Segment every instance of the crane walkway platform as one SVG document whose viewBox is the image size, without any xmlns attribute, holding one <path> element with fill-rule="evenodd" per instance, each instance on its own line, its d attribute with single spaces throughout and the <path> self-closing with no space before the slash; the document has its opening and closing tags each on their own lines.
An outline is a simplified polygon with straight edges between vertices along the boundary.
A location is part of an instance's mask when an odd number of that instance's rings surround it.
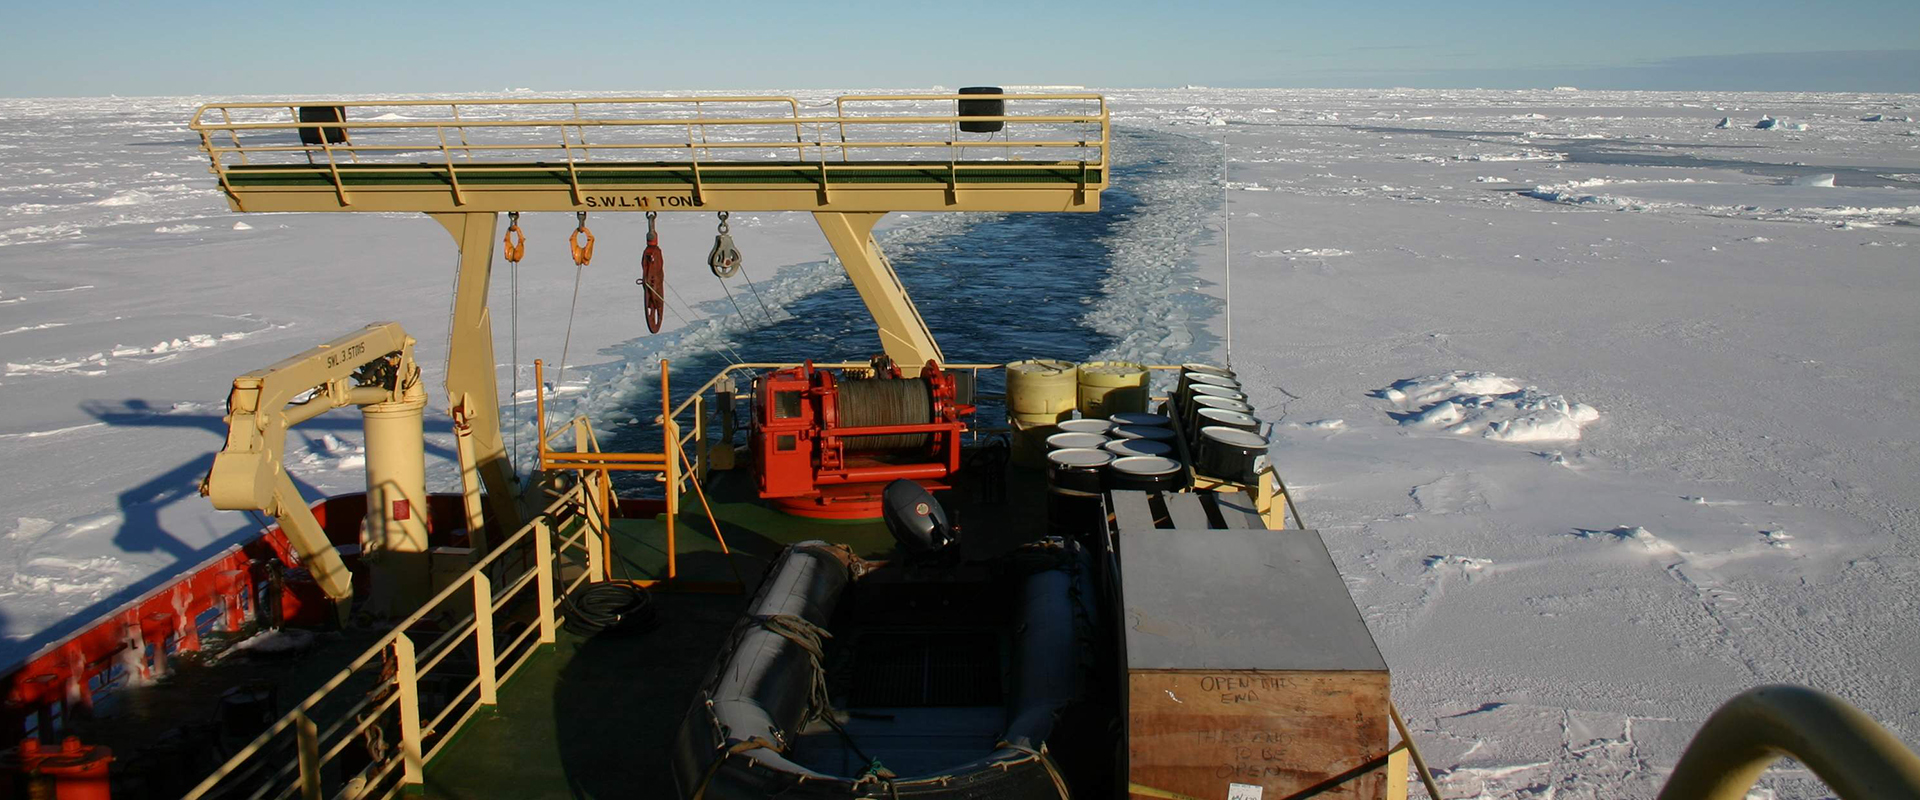
<svg viewBox="0 0 1920 800">
<path fill-rule="evenodd" d="M 191 124 L 232 207 L 244 211 L 415 211 L 439 213 L 505 211 L 1098 211 L 1098 194 L 1107 187 L 1110 131 L 1107 109 L 1098 94 L 861 95 L 837 98 L 829 111 L 811 113 L 789 97 L 657 97 L 442 100 L 295 101 L 205 104 Z"/>
</svg>

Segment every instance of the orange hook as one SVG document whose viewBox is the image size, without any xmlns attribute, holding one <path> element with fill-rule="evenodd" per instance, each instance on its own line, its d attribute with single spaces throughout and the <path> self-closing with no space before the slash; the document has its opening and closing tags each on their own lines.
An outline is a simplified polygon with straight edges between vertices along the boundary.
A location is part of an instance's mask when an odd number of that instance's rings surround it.
<svg viewBox="0 0 1920 800">
<path fill-rule="evenodd" d="M 577 266 L 585 266 L 589 264 L 593 254 L 594 242 L 594 237 L 583 221 L 570 238 L 570 243 L 573 258 Z M 582 233 L 587 237 L 584 247 L 580 240 Z"/>
<path fill-rule="evenodd" d="M 524 235 L 517 223 L 518 212 L 510 214 L 509 224 L 503 241 L 504 255 L 507 262 L 517 263 L 522 260 L 525 250 L 525 242 Z"/>
</svg>

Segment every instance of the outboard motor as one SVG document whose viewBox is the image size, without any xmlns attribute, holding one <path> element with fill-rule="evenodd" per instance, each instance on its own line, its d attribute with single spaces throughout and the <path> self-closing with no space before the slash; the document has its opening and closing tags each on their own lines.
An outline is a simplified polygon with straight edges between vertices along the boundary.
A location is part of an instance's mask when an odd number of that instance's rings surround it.
<svg viewBox="0 0 1920 800">
<path fill-rule="evenodd" d="M 939 555 L 958 538 L 940 504 L 929 491 L 913 480 L 897 479 L 887 485 L 883 491 L 883 517 L 901 552 L 911 559 L 921 559 Z"/>
</svg>

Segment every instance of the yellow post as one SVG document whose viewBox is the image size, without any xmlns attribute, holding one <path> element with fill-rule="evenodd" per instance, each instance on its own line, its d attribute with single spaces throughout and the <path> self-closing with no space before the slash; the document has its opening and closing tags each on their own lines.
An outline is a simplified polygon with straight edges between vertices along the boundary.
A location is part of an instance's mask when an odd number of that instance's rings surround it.
<svg viewBox="0 0 1920 800">
<path fill-rule="evenodd" d="M 1432 800 L 1442 800 L 1442 796 L 1410 733 L 1410 731 L 1399 714 L 1396 706 L 1389 702 L 1388 707 L 1391 722 L 1406 745 L 1405 751 L 1410 757 L 1422 783 Z M 1397 773 L 1390 773 L 1390 783 L 1393 774 L 1398 774 L 1401 778 L 1400 783 L 1404 793 L 1405 773 L 1403 764 L 1401 771 Z"/>
<path fill-rule="evenodd" d="M 493 599 L 490 580 L 483 571 L 475 571 L 472 578 L 472 589 L 475 618 L 476 659 L 478 663 L 478 702 L 483 705 L 497 705 L 497 657 L 494 638 Z"/>
<path fill-rule="evenodd" d="M 555 543 L 553 533 L 545 517 L 534 520 L 535 577 L 539 620 L 539 642 L 544 644 L 556 642 L 556 622 L 554 614 L 555 598 L 554 572 L 553 568 Z"/>
<path fill-rule="evenodd" d="M 694 446 L 692 480 L 703 481 L 708 471 L 707 454 L 707 421 L 705 415 L 704 395 L 695 395 L 691 408 L 694 422 Z"/>
<path fill-rule="evenodd" d="M 666 447 L 665 483 L 666 487 L 666 502 L 667 580 L 673 580 L 677 574 L 676 520 L 678 515 L 680 486 L 680 469 L 677 459 L 680 449 L 678 428 L 671 416 L 671 400 L 669 376 L 670 365 L 668 360 L 662 359 L 660 363 L 661 381 L 662 428 Z"/>
<path fill-rule="evenodd" d="M 1408 800 L 1408 765 L 1407 750 L 1403 748 L 1390 752 L 1386 767 L 1387 782 L 1386 793 L 1386 800 Z"/>
<path fill-rule="evenodd" d="M 510 531 L 520 528 L 515 481 L 500 429 L 496 369 L 488 298 L 496 216 L 495 212 L 431 214 L 455 238 L 460 250 L 459 278 L 455 296 L 446 385 L 450 413 L 463 418 L 468 430 L 472 463 L 462 463 L 463 488 L 470 494 L 478 494 L 484 486 L 486 507 L 501 530 Z"/>
<path fill-rule="evenodd" d="M 603 515 L 599 508 L 598 493 L 597 488 L 583 481 L 581 486 L 582 500 L 588 511 L 583 517 L 583 524 L 587 526 L 588 536 L 582 539 L 582 544 L 588 555 L 588 572 L 596 580 L 606 580 L 610 577 L 604 544 L 607 533 L 602 521 Z M 601 543 L 600 547 L 590 540 L 598 538 Z"/>
<path fill-rule="evenodd" d="M 476 464 L 476 456 L 470 441 L 470 430 L 461 422 L 455 426 L 456 455 L 463 474 L 462 489 L 462 502 L 470 541 L 480 555 L 484 556 L 487 548 L 484 534 L 485 528 L 485 516 L 480 483 L 476 478 L 470 481 L 466 479 L 471 471 L 469 465 Z"/>
<path fill-rule="evenodd" d="M 400 632 L 393 641 L 396 666 L 395 683 L 399 696 L 401 753 L 404 767 L 403 784 L 418 786 L 424 784 L 424 763 L 422 746 L 421 713 L 419 700 L 416 649 L 406 633 Z"/>
<path fill-rule="evenodd" d="M 944 358 L 925 323 L 898 278 L 897 274 L 870 232 L 885 212 L 814 212 L 815 218 L 875 321 L 885 353 L 906 372 L 913 373 L 929 361 L 944 365 Z"/>
<path fill-rule="evenodd" d="M 294 713 L 298 755 L 301 794 L 302 800 L 321 800 L 323 795 L 320 779 L 320 757 L 317 726 L 303 711 L 297 709 Z"/>
<path fill-rule="evenodd" d="M 1284 510 L 1284 497 L 1276 492 L 1275 476 L 1271 470 L 1262 470 L 1257 477 L 1256 491 L 1254 498 L 1255 510 L 1259 513 L 1269 530 L 1286 530 L 1286 518 Z"/>
</svg>

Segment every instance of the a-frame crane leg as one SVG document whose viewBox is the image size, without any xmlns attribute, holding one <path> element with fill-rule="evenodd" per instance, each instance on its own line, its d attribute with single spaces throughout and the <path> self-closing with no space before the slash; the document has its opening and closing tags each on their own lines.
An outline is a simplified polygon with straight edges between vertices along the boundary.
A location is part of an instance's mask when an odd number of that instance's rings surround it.
<svg viewBox="0 0 1920 800">
<path fill-rule="evenodd" d="M 492 329 L 488 303 L 493 245 L 497 216 L 494 212 L 429 214 L 453 235 L 461 255 L 453 316 L 446 383 L 449 411 L 455 420 L 470 536 L 477 545 L 484 540 L 485 530 L 481 516 L 481 502 L 504 535 L 520 528 L 515 476 L 501 435 Z"/>
<path fill-rule="evenodd" d="M 816 220 L 877 324 L 881 341 L 888 357 L 910 373 L 929 361 L 944 365 L 944 358 L 925 323 L 888 260 L 870 232 L 885 212 L 814 212 Z"/>
</svg>

